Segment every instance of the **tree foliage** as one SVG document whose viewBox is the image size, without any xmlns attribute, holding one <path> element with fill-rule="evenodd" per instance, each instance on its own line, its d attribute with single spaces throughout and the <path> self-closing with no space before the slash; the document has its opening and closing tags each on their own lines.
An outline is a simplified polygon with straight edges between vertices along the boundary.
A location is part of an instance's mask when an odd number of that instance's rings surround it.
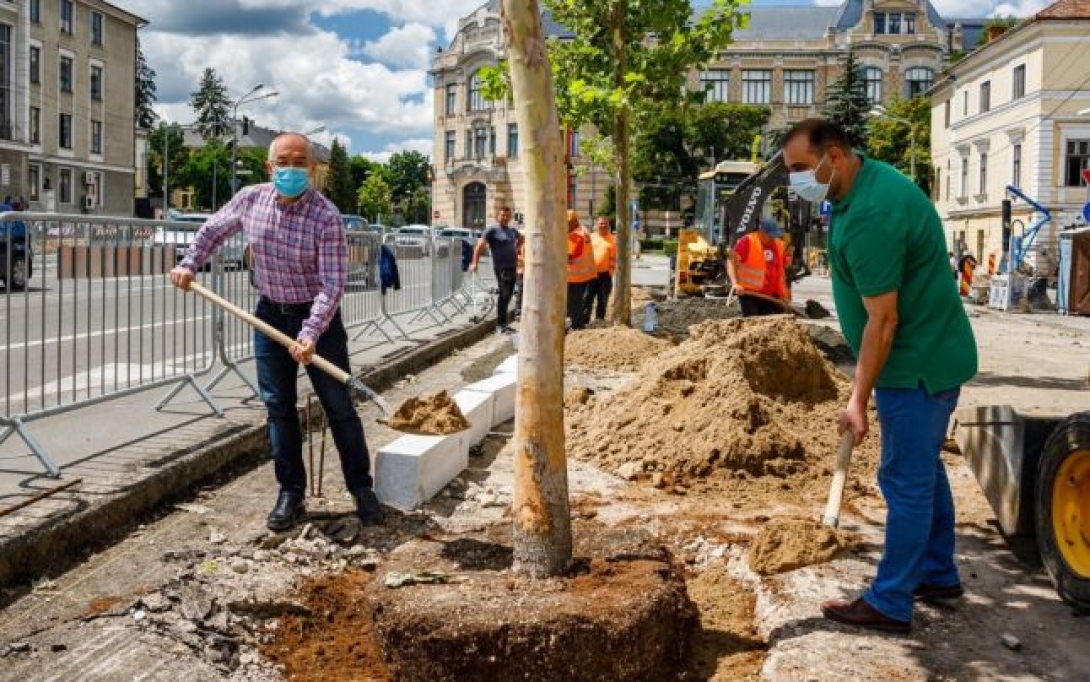
<svg viewBox="0 0 1090 682">
<path fill-rule="evenodd" d="M 156 72 L 148 65 L 138 39 L 137 46 L 135 82 L 135 125 L 140 128 L 147 129 L 153 128 L 158 120 L 158 116 L 152 107 L 157 100 L 157 88 L 155 82 Z"/>
<path fill-rule="evenodd" d="M 360 214 L 371 222 L 377 223 L 389 219 L 392 212 L 392 192 L 390 186 L 383 177 L 383 173 L 372 173 L 359 189 L 357 195 Z"/>
<path fill-rule="evenodd" d="M 391 188 L 393 201 L 399 204 L 406 202 L 418 188 L 429 185 L 428 175 L 430 167 L 430 161 L 425 155 L 417 151 L 402 151 L 393 154 L 386 165 L 387 180 Z"/>
<path fill-rule="evenodd" d="M 767 124 L 771 116 L 771 111 L 768 107 L 720 102 L 711 102 L 690 109 L 686 121 L 686 133 L 693 156 L 702 169 L 709 169 L 719 160 L 745 160 L 751 156 L 755 138 Z"/>
<path fill-rule="evenodd" d="M 868 98 L 862 68 L 857 61 L 853 50 L 849 49 L 840 75 L 829 87 L 823 114 L 825 118 L 841 127 L 845 132 L 853 146 L 857 148 L 866 148 L 867 140 L 867 120 L 872 104 Z"/>
<path fill-rule="evenodd" d="M 194 191 L 194 202 L 197 207 L 207 210 L 217 210 L 230 196 L 230 146 L 224 143 L 218 138 L 210 138 L 203 146 L 189 150 L 188 158 L 178 175 L 174 176 L 172 171 L 171 187 L 187 186 Z"/>
<path fill-rule="evenodd" d="M 197 117 L 197 131 L 205 138 L 217 137 L 230 132 L 229 109 L 231 104 L 227 94 L 227 90 L 222 78 L 210 67 L 204 70 L 198 89 L 191 94 L 190 105 Z"/>
<path fill-rule="evenodd" d="M 189 157 L 189 151 L 184 145 L 183 133 L 179 127 L 162 122 L 150 133 L 148 147 L 148 187 L 150 196 L 163 196 L 164 170 L 168 173 L 170 186 L 176 188 L 184 186 L 179 180 L 184 180 L 182 176 Z M 168 154 L 168 162 L 164 168 L 164 153 Z"/>
<path fill-rule="evenodd" d="M 357 204 L 356 190 L 359 186 L 353 184 L 352 174 L 346 150 L 335 137 L 332 143 L 326 181 L 325 194 L 338 208 L 342 214 L 354 214 Z"/>
<path fill-rule="evenodd" d="M 921 96 L 910 99 L 896 97 L 890 100 L 886 110 L 889 116 L 874 116 L 869 119 L 867 151 L 870 156 L 895 166 L 907 176 L 911 173 L 913 150 L 915 150 L 916 182 L 926 193 L 930 194 L 932 182 L 930 144 L 931 107 L 929 99 Z M 911 130 L 915 132 L 915 148 L 911 146 L 912 135 L 908 124 L 902 121 L 911 122 Z"/>
<path fill-rule="evenodd" d="M 377 172 L 381 172 L 384 167 L 381 163 L 374 161 L 363 156 L 353 156 L 349 160 L 352 187 L 358 190 L 371 175 Z"/>
</svg>

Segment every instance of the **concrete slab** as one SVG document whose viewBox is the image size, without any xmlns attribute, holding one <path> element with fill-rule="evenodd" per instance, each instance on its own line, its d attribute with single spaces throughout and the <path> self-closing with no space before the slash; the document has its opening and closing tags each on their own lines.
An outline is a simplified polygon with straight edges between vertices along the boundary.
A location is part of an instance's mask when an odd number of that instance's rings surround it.
<svg viewBox="0 0 1090 682">
<path fill-rule="evenodd" d="M 493 394 L 493 413 L 491 425 L 494 426 L 510 420 L 515 416 L 515 404 L 516 378 L 513 373 L 500 373 L 482 381 L 466 386 L 466 390 Z"/>
<path fill-rule="evenodd" d="M 492 394 L 475 391 L 467 391 L 463 390 L 454 395 L 453 399 L 463 414 L 472 426 L 467 433 L 470 447 L 478 444 L 483 441 L 492 427 L 492 416 L 494 411 Z"/>
<path fill-rule="evenodd" d="M 411 510 L 433 497 L 468 466 L 469 430 L 454 434 L 443 436 L 405 435 L 379 449 L 375 458 L 375 493 L 384 504 L 404 511 Z"/>
</svg>

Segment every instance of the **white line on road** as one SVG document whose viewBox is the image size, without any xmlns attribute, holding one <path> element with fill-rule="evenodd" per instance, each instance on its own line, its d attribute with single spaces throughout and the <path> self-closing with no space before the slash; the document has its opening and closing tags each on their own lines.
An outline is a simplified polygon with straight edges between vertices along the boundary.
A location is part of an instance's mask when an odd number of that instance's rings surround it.
<svg viewBox="0 0 1090 682">
<path fill-rule="evenodd" d="M 205 315 L 198 317 L 167 320 L 135 326 L 119 328 L 113 328 L 90 332 L 83 332 L 58 338 L 43 339 L 9 345 L 0 347 L 0 351 L 5 352 L 12 350 L 23 350 L 49 344 L 72 342 L 86 339 L 145 330 L 158 327 L 210 320 L 212 315 Z"/>
</svg>

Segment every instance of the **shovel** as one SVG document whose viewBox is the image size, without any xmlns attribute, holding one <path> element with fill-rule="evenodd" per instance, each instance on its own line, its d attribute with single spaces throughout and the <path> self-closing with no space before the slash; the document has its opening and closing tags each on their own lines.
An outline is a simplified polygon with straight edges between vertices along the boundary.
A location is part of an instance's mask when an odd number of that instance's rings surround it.
<svg viewBox="0 0 1090 682">
<path fill-rule="evenodd" d="M 834 528 L 838 528 L 840 510 L 854 443 L 854 437 L 851 430 L 846 430 L 842 436 L 839 446 L 836 464 L 831 486 L 829 497 L 822 520 L 823 525 Z"/>
<path fill-rule="evenodd" d="M 296 341 L 280 331 L 194 281 L 189 286 L 190 290 L 247 323 L 286 348 L 293 346 Z M 315 353 L 311 359 L 311 364 L 351 389 L 363 398 L 376 404 L 387 418 L 392 415 L 392 410 L 387 402 L 350 373 L 345 371 Z"/>
</svg>

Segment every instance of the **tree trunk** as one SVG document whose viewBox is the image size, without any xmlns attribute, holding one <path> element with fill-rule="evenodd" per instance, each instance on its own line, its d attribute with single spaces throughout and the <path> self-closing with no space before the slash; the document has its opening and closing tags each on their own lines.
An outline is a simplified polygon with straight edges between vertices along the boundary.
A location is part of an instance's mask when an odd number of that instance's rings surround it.
<svg viewBox="0 0 1090 682">
<path fill-rule="evenodd" d="M 515 571 L 537 577 L 554 576 L 566 571 L 571 561 L 572 549 L 563 416 L 563 350 L 567 269 L 564 164 L 553 85 L 537 0 L 503 0 L 502 8 L 513 95 L 519 130 L 523 132 L 521 158 L 527 181 L 525 296 L 521 322 L 515 433 L 515 484 L 513 500 Z"/>
<path fill-rule="evenodd" d="M 630 185 L 629 146 L 629 110 L 627 104 L 622 104 L 613 130 L 615 151 L 617 158 L 616 210 L 617 220 L 617 266 L 614 284 L 613 323 L 631 327 L 631 308 L 630 297 L 632 262 L 632 238 L 629 191 Z M 616 57 L 614 87 L 624 88 L 627 68 L 627 37 L 624 32 L 625 4 L 617 1 L 611 20 L 611 29 Z"/>
</svg>

